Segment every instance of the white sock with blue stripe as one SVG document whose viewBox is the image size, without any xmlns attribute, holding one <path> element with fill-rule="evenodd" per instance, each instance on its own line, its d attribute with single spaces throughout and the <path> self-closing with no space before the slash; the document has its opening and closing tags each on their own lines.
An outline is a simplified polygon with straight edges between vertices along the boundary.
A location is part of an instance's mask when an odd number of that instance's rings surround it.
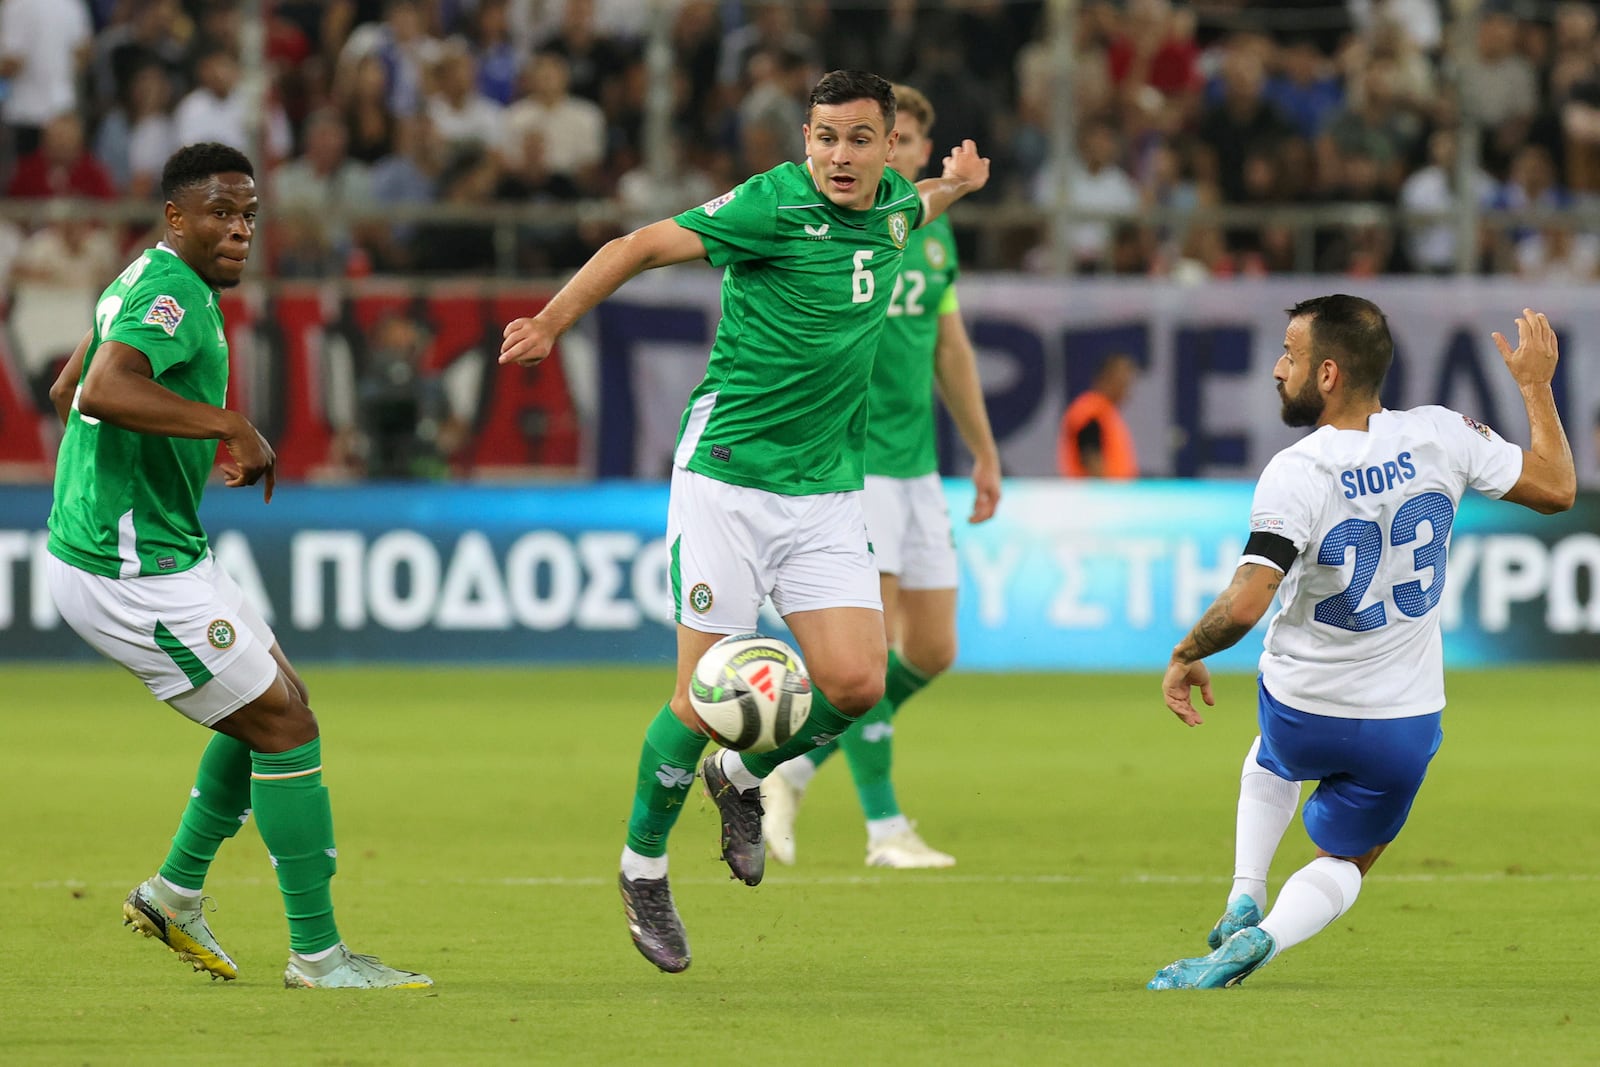
<svg viewBox="0 0 1600 1067">
<path fill-rule="evenodd" d="M 1319 857 L 1292 875 L 1280 891 L 1277 904 L 1259 926 L 1272 937 L 1275 943 L 1274 955 L 1315 935 L 1349 910 L 1356 901 L 1362 882 L 1361 870 L 1351 861 L 1330 857 Z"/>
</svg>

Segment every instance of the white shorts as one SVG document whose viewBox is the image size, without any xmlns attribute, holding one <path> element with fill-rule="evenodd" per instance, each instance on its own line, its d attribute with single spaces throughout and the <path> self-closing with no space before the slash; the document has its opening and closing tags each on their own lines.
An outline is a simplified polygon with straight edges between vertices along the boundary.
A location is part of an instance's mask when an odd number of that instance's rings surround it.
<svg viewBox="0 0 1600 1067">
<path fill-rule="evenodd" d="M 677 621 L 697 631 L 729 634 L 756 630 L 759 608 L 768 595 L 779 615 L 836 607 L 861 607 L 881 610 L 878 576 L 869 545 L 858 491 L 789 496 L 722 482 L 675 466 L 672 474 L 667 538 L 671 553 L 671 580 Z"/>
<path fill-rule="evenodd" d="M 958 566 L 950 519 L 941 478 L 936 472 L 924 476 L 907 479 L 868 475 L 865 480 L 864 507 L 869 535 L 880 572 L 899 577 L 900 588 L 914 590 L 951 589 L 958 587 Z"/>
<path fill-rule="evenodd" d="M 66 563 L 52 555 L 47 558 L 46 581 L 61 617 L 96 651 L 125 667 L 145 684 L 152 694 L 202 725 L 209 726 L 264 693 L 280 671 L 269 651 L 276 640 L 266 622 L 245 600 L 241 589 L 210 555 L 190 570 L 175 574 L 116 579 L 99 576 Z"/>
</svg>

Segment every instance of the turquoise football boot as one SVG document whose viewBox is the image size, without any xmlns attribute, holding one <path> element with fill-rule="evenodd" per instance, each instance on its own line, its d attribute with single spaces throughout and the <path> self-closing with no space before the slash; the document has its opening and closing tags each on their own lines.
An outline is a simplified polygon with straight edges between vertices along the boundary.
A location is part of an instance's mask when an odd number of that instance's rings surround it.
<svg viewBox="0 0 1600 1067">
<path fill-rule="evenodd" d="M 1258 927 L 1246 927 L 1233 935 L 1216 950 L 1204 957 L 1179 960 L 1161 969 L 1147 986 L 1150 990 L 1227 988 L 1237 985 L 1267 962 L 1273 955 L 1275 943 L 1271 935 Z"/>
<path fill-rule="evenodd" d="M 1260 925 L 1263 915 L 1260 906 L 1248 895 L 1241 895 L 1230 902 L 1222 916 L 1209 933 L 1207 939 L 1208 947 L 1214 950 L 1239 930 Z"/>
</svg>

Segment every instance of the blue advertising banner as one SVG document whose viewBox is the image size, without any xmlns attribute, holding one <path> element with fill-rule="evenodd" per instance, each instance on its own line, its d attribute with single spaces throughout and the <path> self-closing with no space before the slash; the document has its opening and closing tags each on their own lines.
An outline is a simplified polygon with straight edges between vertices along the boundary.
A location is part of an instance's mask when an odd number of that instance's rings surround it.
<svg viewBox="0 0 1600 1067">
<path fill-rule="evenodd" d="M 366 485 L 347 488 L 281 487 L 272 504 L 263 506 L 258 490 L 211 491 L 203 512 L 215 552 L 264 613 L 295 660 L 584 663 L 621 661 L 669 664 L 673 649 L 665 522 L 667 487 L 618 482 L 567 487 Z M 1043 480 L 1011 480 L 995 520 L 976 527 L 958 522 L 970 507 L 970 484 L 954 479 L 947 484 L 961 565 L 959 667 L 980 670 L 1153 670 L 1231 578 L 1246 537 L 1251 484 L 1203 481 L 1075 484 Z M 1469 494 L 1454 525 L 1442 611 L 1448 659 L 1457 665 L 1600 657 L 1600 497 L 1584 496 L 1572 512 L 1551 518 Z M 48 489 L 0 487 L 0 660 L 79 659 L 94 655 L 59 620 L 42 581 Z M 1250 669 L 1260 651 L 1260 629 L 1214 661 L 1218 667 Z M 782 632 L 770 616 L 762 628 Z"/>
</svg>

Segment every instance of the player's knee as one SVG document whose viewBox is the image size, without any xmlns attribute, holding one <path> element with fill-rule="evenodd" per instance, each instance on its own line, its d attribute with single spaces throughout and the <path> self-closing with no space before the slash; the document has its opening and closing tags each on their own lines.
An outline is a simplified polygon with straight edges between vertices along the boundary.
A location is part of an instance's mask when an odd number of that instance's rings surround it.
<svg viewBox="0 0 1600 1067">
<path fill-rule="evenodd" d="M 830 704 L 847 716 L 858 717 L 866 713 L 882 698 L 884 691 L 884 675 L 881 665 L 875 670 L 869 665 L 858 665 L 831 672 L 824 680 L 813 679 Z"/>
<path fill-rule="evenodd" d="M 915 647 L 907 647 L 902 654 L 903 658 L 916 672 L 929 679 L 943 673 L 952 666 L 956 658 L 958 647 L 956 637 L 952 634 L 945 637 L 921 642 Z"/>
</svg>

